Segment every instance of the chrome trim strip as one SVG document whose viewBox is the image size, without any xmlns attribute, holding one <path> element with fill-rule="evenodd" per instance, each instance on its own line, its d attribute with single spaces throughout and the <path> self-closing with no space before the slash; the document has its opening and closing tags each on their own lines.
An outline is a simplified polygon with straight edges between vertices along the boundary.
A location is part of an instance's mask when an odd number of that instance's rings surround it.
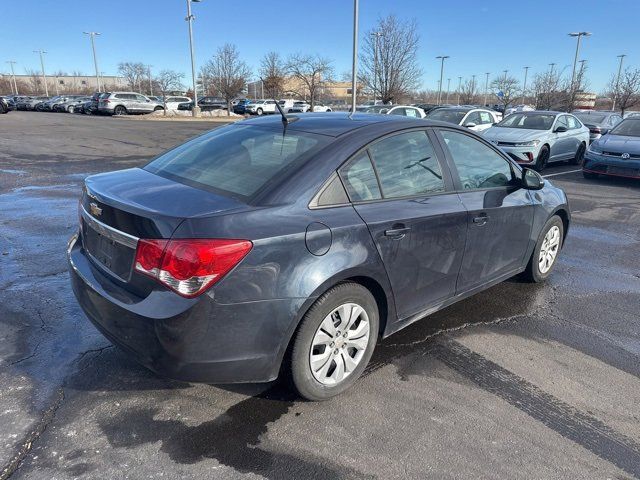
<svg viewBox="0 0 640 480">
<path fill-rule="evenodd" d="M 88 225 L 101 235 L 132 249 L 136 249 L 139 238 L 116 229 L 98 220 L 90 215 L 82 205 L 81 207 L 81 213 L 84 220 Z"/>
</svg>

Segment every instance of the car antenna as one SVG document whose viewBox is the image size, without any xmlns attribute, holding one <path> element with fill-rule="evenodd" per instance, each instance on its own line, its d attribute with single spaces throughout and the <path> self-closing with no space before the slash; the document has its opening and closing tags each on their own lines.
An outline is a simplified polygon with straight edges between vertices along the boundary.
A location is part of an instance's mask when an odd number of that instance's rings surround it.
<svg viewBox="0 0 640 480">
<path fill-rule="evenodd" d="M 290 123 L 297 120 L 298 118 L 294 116 L 295 117 L 287 117 L 280 105 L 279 100 L 278 100 L 274 98 L 275 104 L 281 116 L 282 121 L 285 128 Z M 262 78 L 260 77 L 261 82 L 264 82 Z"/>
</svg>

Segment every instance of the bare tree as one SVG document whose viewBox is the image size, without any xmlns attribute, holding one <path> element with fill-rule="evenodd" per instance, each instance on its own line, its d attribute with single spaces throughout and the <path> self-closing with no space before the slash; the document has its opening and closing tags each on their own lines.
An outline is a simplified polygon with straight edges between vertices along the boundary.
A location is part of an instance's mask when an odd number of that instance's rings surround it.
<svg viewBox="0 0 640 480">
<path fill-rule="evenodd" d="M 263 87 L 269 96 L 275 99 L 280 98 L 284 91 L 286 76 L 285 64 L 279 53 L 272 51 L 264 55 L 261 61 L 261 66 L 259 72 L 260 77 L 263 83 Z"/>
<path fill-rule="evenodd" d="M 615 104 L 621 111 L 623 115 L 628 108 L 640 103 L 640 69 L 636 69 L 626 68 L 621 74 L 619 80 L 616 74 L 612 77 L 607 87 L 607 91 L 610 97 L 615 100 Z"/>
<path fill-rule="evenodd" d="M 467 105 L 474 104 L 476 97 L 478 93 L 478 82 L 473 79 L 468 79 L 461 85 L 459 93 L 460 99 L 460 104 Z"/>
<path fill-rule="evenodd" d="M 333 68 L 330 60 L 317 54 L 313 55 L 299 54 L 290 55 L 286 64 L 286 71 L 299 83 L 299 89 L 296 93 L 301 96 L 308 92 L 309 96 L 310 111 L 313 111 L 318 92 L 324 83 L 330 81 L 333 75 Z"/>
<path fill-rule="evenodd" d="M 378 19 L 378 24 L 371 30 L 366 32 L 360 57 L 361 63 L 359 81 L 368 89 L 374 92 L 376 98 L 380 98 L 385 103 L 389 103 L 410 92 L 419 88 L 422 71 L 419 67 L 417 55 L 419 44 L 419 37 L 415 20 L 409 21 L 400 21 L 393 15 Z"/>
<path fill-rule="evenodd" d="M 240 55 L 235 45 L 226 43 L 223 47 L 219 48 L 215 56 L 207 63 L 205 67 L 212 84 L 218 93 L 227 102 L 227 114 L 230 115 L 232 101 L 241 94 L 244 90 L 251 72 L 246 63 L 240 59 Z"/>
<path fill-rule="evenodd" d="M 161 93 L 163 102 L 164 113 L 165 117 L 167 113 L 166 96 L 173 90 L 182 89 L 182 80 L 185 74 L 170 70 L 166 70 L 166 69 L 159 72 L 159 73 L 153 81 Z"/>
<path fill-rule="evenodd" d="M 548 71 L 536 74 L 534 77 L 532 84 L 532 90 L 535 95 L 536 103 L 536 109 L 543 110 L 550 110 L 557 107 L 562 104 L 562 100 L 564 88 L 561 83 L 561 73 L 553 70 L 548 70 Z"/>
<path fill-rule="evenodd" d="M 505 111 L 519 98 L 520 92 L 519 85 L 520 87 L 519 81 L 514 77 L 505 72 L 496 78 L 491 82 L 490 86 Z"/>
<path fill-rule="evenodd" d="M 122 62 L 118 64 L 118 71 L 120 74 L 126 81 L 132 90 L 141 90 L 142 81 L 147 77 L 147 69 L 142 62 Z"/>
<path fill-rule="evenodd" d="M 42 80 L 41 73 L 34 70 L 30 69 L 25 72 L 29 77 L 28 81 L 29 89 L 29 93 L 33 93 L 40 94 L 44 95 L 44 87 L 42 84 Z"/>
</svg>

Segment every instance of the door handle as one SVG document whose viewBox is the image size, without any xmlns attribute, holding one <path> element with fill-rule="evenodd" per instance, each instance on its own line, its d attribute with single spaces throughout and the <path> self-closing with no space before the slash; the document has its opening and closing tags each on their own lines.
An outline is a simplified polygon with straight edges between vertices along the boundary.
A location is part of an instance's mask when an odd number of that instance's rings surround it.
<svg viewBox="0 0 640 480">
<path fill-rule="evenodd" d="M 473 218 L 473 223 L 477 224 L 478 226 L 482 226 L 486 224 L 488 222 L 489 218 L 486 214 L 482 214 Z"/>
<path fill-rule="evenodd" d="M 398 226 L 397 228 L 394 228 L 387 230 L 384 231 L 384 235 L 391 238 L 396 239 L 401 239 L 412 229 L 409 227 L 402 227 Z"/>
</svg>

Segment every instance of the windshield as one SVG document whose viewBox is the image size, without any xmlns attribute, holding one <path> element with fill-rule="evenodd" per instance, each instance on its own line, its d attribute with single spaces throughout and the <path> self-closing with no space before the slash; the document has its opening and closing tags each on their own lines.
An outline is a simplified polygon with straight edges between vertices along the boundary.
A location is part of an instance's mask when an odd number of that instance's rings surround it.
<svg viewBox="0 0 640 480">
<path fill-rule="evenodd" d="M 551 114 L 539 114 L 515 113 L 508 116 L 501 122 L 496 125 L 497 127 L 518 128 L 522 129 L 545 130 L 551 129 L 555 119 L 555 115 Z"/>
<path fill-rule="evenodd" d="M 640 137 L 640 118 L 634 118 L 632 119 L 627 119 L 618 124 L 615 128 L 611 130 L 611 135 L 631 136 Z"/>
<path fill-rule="evenodd" d="M 430 119 L 442 121 L 459 125 L 462 120 L 467 112 L 467 110 L 440 109 L 436 109 L 427 114 L 428 118 Z"/>
<path fill-rule="evenodd" d="M 243 197 L 250 197 L 274 178 L 280 178 L 286 169 L 302 163 L 330 141 L 327 137 L 301 132 L 267 129 L 254 126 L 241 126 L 237 125 L 219 129 L 190 141 L 160 156 L 144 167 L 148 171 L 170 179 L 196 187 Z"/>
<path fill-rule="evenodd" d="M 573 114 L 580 120 L 584 123 L 603 123 L 607 117 L 607 114 L 598 114 L 578 113 Z"/>
<path fill-rule="evenodd" d="M 386 105 L 378 105 L 376 106 L 372 106 L 366 109 L 365 112 L 368 113 L 384 113 L 388 111 L 390 107 Z"/>
</svg>

